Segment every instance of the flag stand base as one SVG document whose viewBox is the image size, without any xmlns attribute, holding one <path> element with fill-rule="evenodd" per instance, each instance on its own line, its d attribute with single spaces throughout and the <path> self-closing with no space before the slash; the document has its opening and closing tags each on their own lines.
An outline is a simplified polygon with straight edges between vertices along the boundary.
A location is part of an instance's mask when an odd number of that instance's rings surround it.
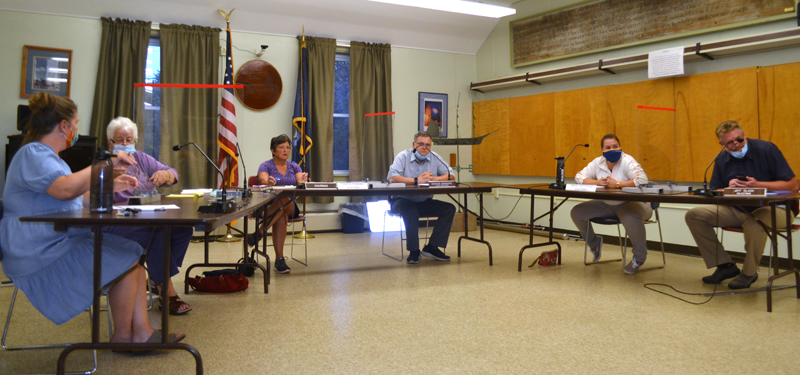
<svg viewBox="0 0 800 375">
<path fill-rule="evenodd" d="M 231 233 L 231 228 L 229 227 L 228 226 L 226 235 L 217 239 L 216 241 L 219 242 L 229 242 L 227 243 L 234 242 L 238 242 L 242 241 L 242 238 L 238 237 L 234 237 Z"/>
<path fill-rule="evenodd" d="M 301 239 L 305 239 L 314 238 L 316 237 L 312 234 L 308 233 L 304 230 L 294 235 L 293 238 Z"/>
</svg>

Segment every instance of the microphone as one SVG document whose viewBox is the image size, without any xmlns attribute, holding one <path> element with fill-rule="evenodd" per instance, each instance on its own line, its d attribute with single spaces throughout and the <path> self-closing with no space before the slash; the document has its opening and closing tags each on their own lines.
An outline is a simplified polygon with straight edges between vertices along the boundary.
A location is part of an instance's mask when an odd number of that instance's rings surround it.
<svg viewBox="0 0 800 375">
<path fill-rule="evenodd" d="M 708 189 L 707 174 L 710 167 L 714 164 L 716 160 L 716 156 L 718 156 L 724 149 L 725 151 L 726 146 L 723 146 L 721 150 L 717 154 L 710 164 L 709 164 L 704 173 L 703 189 L 698 190 L 694 191 L 694 195 L 700 195 L 708 197 L 712 197 L 721 195 L 720 192 L 714 190 Z"/>
<path fill-rule="evenodd" d="M 245 178 L 243 182 L 243 197 L 248 197 L 252 196 L 252 194 L 251 190 L 248 185 L 247 177 L 245 163 L 244 164 L 242 153 L 238 142 L 236 142 L 236 145 L 237 151 L 235 154 L 240 160 Z"/>
<path fill-rule="evenodd" d="M 450 171 L 450 167 L 442 161 L 442 159 L 437 156 L 433 151 L 430 151 L 430 154 L 434 156 L 438 161 L 444 165 L 447 171 L 447 177 L 448 175 L 447 181 L 450 181 L 450 177 L 451 175 L 449 171 Z M 459 183 L 455 182 L 456 185 Z"/>
<path fill-rule="evenodd" d="M 571 155 L 577 147 L 589 147 L 589 144 L 576 144 L 573 148 L 567 156 L 568 157 L 557 157 L 556 181 L 557 182 L 550 184 L 549 188 L 554 189 L 565 189 L 566 186 L 565 181 L 565 167 L 564 169 L 565 162 Z"/>
<path fill-rule="evenodd" d="M 217 166 L 207 155 L 207 154 L 200 149 L 198 145 L 193 142 L 190 142 L 183 145 L 177 145 L 173 146 L 173 151 L 178 151 L 190 145 L 193 145 L 219 173 L 222 177 L 223 187 L 221 195 L 222 197 L 222 202 L 216 202 L 212 203 L 207 206 L 200 206 L 197 212 L 206 213 L 228 213 L 234 211 L 236 207 L 232 205 L 229 207 L 227 200 L 225 178 L 224 174 Z"/>
</svg>

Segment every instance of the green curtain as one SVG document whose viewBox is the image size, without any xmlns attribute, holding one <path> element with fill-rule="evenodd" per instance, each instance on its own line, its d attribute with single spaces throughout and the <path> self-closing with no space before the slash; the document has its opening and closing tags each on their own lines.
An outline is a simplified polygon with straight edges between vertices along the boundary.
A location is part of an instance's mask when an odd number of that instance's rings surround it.
<svg viewBox="0 0 800 375">
<path fill-rule="evenodd" d="M 219 89 L 187 88 L 161 88 L 160 154 L 159 158 L 161 162 L 174 168 L 179 172 L 180 179 L 174 190 L 189 188 L 205 188 L 214 186 L 218 174 L 215 168 L 192 146 L 179 151 L 173 151 L 173 145 L 195 142 L 212 160 L 217 153 L 218 115 L 219 111 Z M 220 78 L 219 64 L 220 58 L 220 29 L 207 27 L 171 24 L 162 24 L 160 28 L 161 42 L 161 83 L 184 84 L 219 84 Z"/>
<path fill-rule="evenodd" d="M 91 136 L 97 137 L 98 146 L 106 147 L 106 126 L 114 118 L 120 116 L 135 118 L 133 111 L 134 107 L 134 83 L 143 83 L 145 79 L 145 70 L 151 27 L 151 22 L 107 18 L 102 17 L 102 34 L 94 100 L 89 132 Z M 140 132 L 145 128 L 139 125 Z M 140 102 L 142 97 L 135 98 Z"/>
<path fill-rule="evenodd" d="M 334 139 L 333 126 L 334 76 L 336 49 L 336 40 L 331 38 L 311 37 L 306 36 L 306 43 L 308 54 L 309 108 L 308 123 L 313 143 L 308 155 L 311 174 L 308 178 L 313 181 L 333 181 L 333 143 Z M 310 197 L 309 201 L 315 203 L 333 203 L 333 197 Z"/>
<path fill-rule="evenodd" d="M 380 181 L 385 180 L 394 157 L 393 142 L 392 116 L 377 116 L 365 118 L 365 114 L 387 112 L 392 112 L 391 65 L 391 45 L 385 44 L 350 42 L 350 109 L 349 126 L 350 130 L 349 147 L 349 168 L 350 180 L 357 181 L 367 178 L 372 181 Z"/>
</svg>

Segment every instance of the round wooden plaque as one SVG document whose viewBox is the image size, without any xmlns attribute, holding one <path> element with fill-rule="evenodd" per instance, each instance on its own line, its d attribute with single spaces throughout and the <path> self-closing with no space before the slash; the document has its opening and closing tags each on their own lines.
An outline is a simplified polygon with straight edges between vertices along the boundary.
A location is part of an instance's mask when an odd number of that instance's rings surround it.
<svg viewBox="0 0 800 375">
<path fill-rule="evenodd" d="M 234 89 L 235 95 L 244 106 L 252 110 L 264 110 L 272 107 L 279 99 L 282 92 L 282 81 L 279 73 L 272 65 L 265 61 L 261 60 L 251 60 L 242 65 L 239 69 L 235 77 L 235 83 L 244 85 L 244 89 Z"/>
</svg>

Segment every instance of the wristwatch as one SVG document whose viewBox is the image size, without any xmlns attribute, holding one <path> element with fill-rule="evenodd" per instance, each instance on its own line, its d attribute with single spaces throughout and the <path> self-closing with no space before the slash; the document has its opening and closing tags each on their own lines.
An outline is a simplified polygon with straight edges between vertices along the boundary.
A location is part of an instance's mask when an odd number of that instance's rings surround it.
<svg viewBox="0 0 800 375">
<path fill-rule="evenodd" d="M 414 185 L 417 186 L 418 184 L 418 177 L 414 177 Z"/>
<path fill-rule="evenodd" d="M 616 188 L 621 188 L 620 182 L 616 182 Z"/>
</svg>

